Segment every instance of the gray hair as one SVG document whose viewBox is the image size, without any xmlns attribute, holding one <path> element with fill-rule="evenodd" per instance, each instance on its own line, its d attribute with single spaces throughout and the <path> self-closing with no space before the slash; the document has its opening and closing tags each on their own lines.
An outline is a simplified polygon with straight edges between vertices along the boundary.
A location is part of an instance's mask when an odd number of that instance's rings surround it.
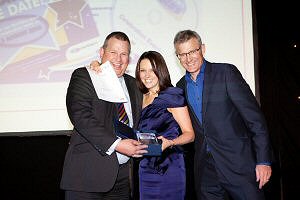
<svg viewBox="0 0 300 200">
<path fill-rule="evenodd" d="M 176 44 L 180 44 L 185 42 L 193 38 L 196 38 L 198 41 L 199 45 L 202 45 L 202 41 L 200 36 L 197 32 L 190 30 L 184 30 L 179 32 L 175 35 L 174 41 L 173 43 L 175 47 Z"/>
</svg>

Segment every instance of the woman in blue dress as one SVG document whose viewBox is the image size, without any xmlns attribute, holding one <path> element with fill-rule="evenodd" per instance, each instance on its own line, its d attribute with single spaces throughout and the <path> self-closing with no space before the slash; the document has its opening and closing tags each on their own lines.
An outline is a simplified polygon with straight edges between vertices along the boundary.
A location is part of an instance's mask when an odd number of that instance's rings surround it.
<svg viewBox="0 0 300 200">
<path fill-rule="evenodd" d="M 149 51 L 142 54 L 138 61 L 135 73 L 138 87 L 143 94 L 143 108 L 139 125 L 139 130 L 154 130 L 158 138 L 162 140 L 162 155 L 158 157 L 145 156 L 140 162 L 139 169 L 139 177 L 140 199 L 143 200 L 183 200 L 185 193 L 185 169 L 183 153 L 179 146 L 188 143 L 193 142 L 194 138 L 194 133 L 183 93 L 181 89 L 172 86 L 166 63 L 162 55 L 154 51 Z"/>
</svg>

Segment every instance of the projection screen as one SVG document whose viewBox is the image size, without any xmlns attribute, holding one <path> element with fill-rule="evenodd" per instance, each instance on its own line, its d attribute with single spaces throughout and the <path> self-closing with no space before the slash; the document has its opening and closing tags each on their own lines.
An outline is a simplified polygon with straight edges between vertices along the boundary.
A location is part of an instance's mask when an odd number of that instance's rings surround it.
<svg viewBox="0 0 300 200">
<path fill-rule="evenodd" d="M 254 68 L 251 0 L 112 0 L 8 0 L 0 2 L 0 135 L 4 133 L 71 130 L 72 126 L 67 115 L 65 103 L 66 92 L 71 73 L 76 68 L 88 65 L 91 60 L 99 59 L 99 49 L 108 33 L 118 30 L 125 32 L 129 37 L 132 43 L 131 60 L 127 72 L 133 76 L 136 62 L 143 51 L 153 50 L 160 52 L 166 60 L 172 79 L 172 83 L 176 83 L 185 72 L 178 61 L 174 52 L 173 39 L 177 32 L 184 29 L 191 29 L 197 31 L 201 36 L 206 48 L 205 58 L 211 62 L 227 62 L 236 65 L 254 92 Z"/>
</svg>

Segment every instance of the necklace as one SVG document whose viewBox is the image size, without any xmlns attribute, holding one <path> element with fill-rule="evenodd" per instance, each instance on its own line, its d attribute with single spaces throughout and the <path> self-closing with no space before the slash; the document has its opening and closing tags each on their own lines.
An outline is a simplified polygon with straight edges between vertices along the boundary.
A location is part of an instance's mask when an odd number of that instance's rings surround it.
<svg viewBox="0 0 300 200">
<path fill-rule="evenodd" d="M 149 92 L 145 94 L 147 95 L 150 95 L 157 96 L 157 95 L 160 91 L 161 90 L 156 90 L 155 92 L 147 91 Z"/>
</svg>

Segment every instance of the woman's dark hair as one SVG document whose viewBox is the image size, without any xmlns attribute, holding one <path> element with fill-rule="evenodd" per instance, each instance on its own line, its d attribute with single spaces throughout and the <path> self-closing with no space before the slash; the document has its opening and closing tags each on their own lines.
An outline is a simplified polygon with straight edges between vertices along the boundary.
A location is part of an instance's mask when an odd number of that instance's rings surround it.
<svg viewBox="0 0 300 200">
<path fill-rule="evenodd" d="M 140 75 L 140 64 L 142 60 L 147 59 L 150 61 L 153 71 L 158 78 L 159 84 L 159 90 L 162 91 L 166 89 L 167 87 L 171 87 L 172 85 L 169 72 L 165 61 L 162 55 L 159 53 L 155 51 L 147 51 L 142 54 L 139 59 L 137 63 L 135 74 L 137 85 L 141 92 L 145 94 L 149 92 L 148 87 L 147 89 L 141 80 Z"/>
</svg>

